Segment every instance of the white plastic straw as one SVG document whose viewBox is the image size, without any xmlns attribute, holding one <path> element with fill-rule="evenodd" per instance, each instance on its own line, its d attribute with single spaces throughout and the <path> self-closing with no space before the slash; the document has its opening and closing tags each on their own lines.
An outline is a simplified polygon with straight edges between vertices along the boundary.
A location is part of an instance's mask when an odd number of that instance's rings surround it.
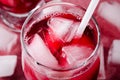
<svg viewBox="0 0 120 80">
<path fill-rule="evenodd" d="M 91 1 L 86 11 L 80 24 L 76 33 L 76 35 L 81 37 L 90 19 L 93 14 L 93 13 L 95 10 L 99 2 L 99 0 L 91 0 Z"/>
</svg>

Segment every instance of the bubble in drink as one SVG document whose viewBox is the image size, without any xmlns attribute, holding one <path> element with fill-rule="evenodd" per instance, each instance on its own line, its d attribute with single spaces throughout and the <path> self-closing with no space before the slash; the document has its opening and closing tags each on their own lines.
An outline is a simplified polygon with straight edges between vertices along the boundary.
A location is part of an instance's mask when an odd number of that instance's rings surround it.
<svg viewBox="0 0 120 80">
<path fill-rule="evenodd" d="M 47 13 L 52 14 L 58 12 L 63 12 L 63 10 L 61 6 L 57 6 L 57 5 L 53 7 L 48 7 L 42 11 L 42 15 L 43 13 L 45 17 L 45 14 L 49 14 Z"/>
</svg>

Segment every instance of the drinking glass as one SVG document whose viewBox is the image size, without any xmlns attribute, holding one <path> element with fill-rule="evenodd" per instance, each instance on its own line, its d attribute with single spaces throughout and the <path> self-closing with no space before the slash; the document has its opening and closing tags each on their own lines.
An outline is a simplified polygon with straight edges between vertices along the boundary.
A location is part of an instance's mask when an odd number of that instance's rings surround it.
<svg viewBox="0 0 120 80">
<path fill-rule="evenodd" d="M 37 5 L 40 6 L 44 3 L 44 0 L 0 0 L 0 12 L 1 16 L 0 14 L 1 20 L 7 27 L 8 27 L 12 30 L 16 32 L 20 32 L 20 30 L 22 26 L 22 25 L 29 13 L 33 10 L 34 10 L 34 9 Z"/>
<path fill-rule="evenodd" d="M 96 80 L 98 75 L 100 63 L 100 57 L 99 59 L 100 49 L 100 33 L 96 20 L 92 17 L 87 26 L 84 32 L 81 37 L 75 35 L 83 16 L 84 16 L 85 10 L 85 9 L 78 5 L 72 4 L 73 3 L 61 2 L 48 2 L 48 3 L 37 9 L 32 13 L 34 14 L 29 15 L 25 22 L 24 22 L 21 34 L 22 54 L 22 65 L 25 76 L 27 80 Z"/>
</svg>

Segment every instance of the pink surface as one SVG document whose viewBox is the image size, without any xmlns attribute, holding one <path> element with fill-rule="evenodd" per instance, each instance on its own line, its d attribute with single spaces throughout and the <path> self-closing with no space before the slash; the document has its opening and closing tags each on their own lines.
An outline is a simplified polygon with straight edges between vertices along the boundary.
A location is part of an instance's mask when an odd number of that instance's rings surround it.
<svg viewBox="0 0 120 80">
<path fill-rule="evenodd" d="M 101 34 L 101 40 L 103 44 L 104 48 L 104 52 L 105 64 L 106 75 L 105 75 L 108 79 L 106 80 L 120 80 L 120 68 L 119 70 L 120 64 L 111 64 L 108 68 L 107 66 L 108 52 L 113 41 L 113 40 L 118 39 L 116 40 L 120 40 L 120 25 L 118 26 L 114 24 L 110 21 L 104 18 L 101 15 L 98 10 L 100 9 L 100 5 L 105 2 L 107 2 L 108 5 L 112 5 L 115 1 L 115 3 L 117 2 L 119 6 L 120 4 L 120 0 L 101 0 L 99 5 L 96 10 L 94 14 L 100 28 Z M 21 65 L 21 47 L 19 37 L 20 37 L 18 33 L 14 33 L 5 28 L 6 31 L 12 35 L 13 35 L 14 39 L 15 38 L 10 45 L 11 46 L 7 48 L 7 43 L 6 46 L 4 45 L 2 46 L 6 48 L 5 49 L 4 51 L 2 47 L 2 49 L 0 49 L 0 55 L 13 55 L 13 54 L 18 56 L 18 60 L 17 58 L 18 61 L 17 66 L 13 75 L 9 77 L 1 78 L 0 79 L 1 80 L 25 80 Z M 66 1 L 74 3 L 83 6 L 81 7 L 87 8 L 88 5 L 90 0 L 64 0 L 62 1 Z M 3 35 L 7 33 L 5 32 L 6 33 L 2 33 L 4 34 L 0 36 L 2 38 L 7 39 L 5 38 L 10 39 L 6 36 Z M 0 29 L 2 27 L 4 27 L 4 25 L 0 25 Z M 119 23 L 119 20 L 114 21 L 116 22 L 118 21 Z M 113 16 L 114 18 L 114 15 L 110 15 Z M 2 24 L 1 22 L 0 24 Z M 9 50 L 6 50 L 7 49 Z M 111 66 L 113 67 L 110 67 Z"/>
</svg>

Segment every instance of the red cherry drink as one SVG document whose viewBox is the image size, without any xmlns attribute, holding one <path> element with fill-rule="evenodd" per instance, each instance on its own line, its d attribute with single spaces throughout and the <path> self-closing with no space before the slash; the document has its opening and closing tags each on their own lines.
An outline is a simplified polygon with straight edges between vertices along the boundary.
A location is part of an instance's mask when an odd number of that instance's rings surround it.
<svg viewBox="0 0 120 80">
<path fill-rule="evenodd" d="M 9 28 L 11 30 L 16 32 L 20 32 L 20 31 L 25 20 L 29 13 L 37 7 L 35 6 L 40 6 L 45 2 L 42 0 L 0 0 L 0 11 L 1 15 L 0 13 L 1 22 L 3 22 L 6 26 L 5 27 Z"/>
<path fill-rule="evenodd" d="M 26 13 L 33 9 L 37 4 L 40 0 L 0 0 L 0 6 L 1 8 L 14 13 Z"/>
<path fill-rule="evenodd" d="M 82 37 L 73 36 L 74 35 L 75 35 L 76 30 L 77 30 L 82 18 L 83 17 L 75 14 L 71 14 L 71 10 L 67 12 L 54 10 L 51 14 L 48 10 L 46 14 L 46 12 L 43 12 L 40 14 L 44 13 L 44 15 L 39 18 L 35 19 L 36 17 L 30 18 L 28 24 L 24 24 L 24 27 L 28 27 L 25 30 L 23 27 L 22 33 L 24 33 L 22 37 L 25 37 L 21 40 L 23 40 L 23 49 L 22 58 L 23 69 L 27 80 L 96 80 L 99 71 L 99 67 L 100 61 L 98 55 L 98 48 L 97 50 L 98 44 L 98 38 L 99 34 L 98 34 L 96 26 L 92 20 L 90 22 L 87 26 L 82 36 Z M 60 8 L 60 9 L 64 7 L 62 7 L 54 5 L 54 7 Z M 65 5 L 70 6 L 72 5 L 65 4 Z M 33 18 L 36 20 L 32 22 Z M 47 11 L 48 8 L 45 7 Z M 48 7 L 50 6 L 52 5 L 48 5 Z M 71 40 L 72 35 L 73 37 Z"/>
</svg>

